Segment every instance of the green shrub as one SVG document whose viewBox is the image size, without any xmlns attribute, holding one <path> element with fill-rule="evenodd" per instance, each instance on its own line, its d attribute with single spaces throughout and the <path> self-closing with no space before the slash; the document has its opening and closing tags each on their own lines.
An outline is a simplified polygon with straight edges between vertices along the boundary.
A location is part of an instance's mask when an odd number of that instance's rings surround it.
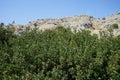
<svg viewBox="0 0 120 80">
<path fill-rule="evenodd" d="M 114 23 L 116 24 L 112 24 L 111 27 L 114 29 L 118 29 L 118 24 Z"/>
<path fill-rule="evenodd" d="M 120 63 L 119 65 L 120 59 L 120 36 L 116 37 L 104 37 L 104 36 L 99 39 L 98 38 L 98 37 L 94 35 L 92 36 L 89 31 L 82 30 L 81 32 L 73 33 L 72 33 L 70 29 L 66 29 L 62 27 L 58 27 L 57 29 L 53 30 L 47 30 L 43 32 L 39 32 L 36 30 L 32 30 L 32 31 L 21 34 L 21 36 L 11 37 L 10 42 L 11 43 L 16 43 L 11 46 L 6 45 L 6 46 L 1 45 L 0 48 L 0 79 L 3 80 L 119 80 L 120 78 Z"/>
</svg>

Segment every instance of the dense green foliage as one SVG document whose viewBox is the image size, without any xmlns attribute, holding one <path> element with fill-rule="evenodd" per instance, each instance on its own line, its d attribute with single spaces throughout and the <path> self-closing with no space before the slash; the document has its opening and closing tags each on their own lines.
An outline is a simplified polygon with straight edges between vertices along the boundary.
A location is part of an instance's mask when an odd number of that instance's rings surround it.
<svg viewBox="0 0 120 80">
<path fill-rule="evenodd" d="M 1 36 L 5 37 L 5 41 L 4 39 L 0 39 L 0 79 L 3 80 L 119 80 L 120 78 L 120 36 L 116 37 L 106 36 L 107 35 L 103 36 L 99 39 L 98 39 L 97 35 L 90 35 L 90 31 L 83 31 L 75 33 L 72 33 L 70 29 L 65 29 L 62 27 L 58 27 L 57 29 L 53 30 L 48 30 L 41 32 L 39 32 L 35 30 L 29 31 L 31 32 L 25 32 L 20 36 L 16 36 L 10 33 L 7 32 L 10 32 L 6 29 L 2 30 L 0 28 L 0 38 Z M 1 35 L 4 33 L 1 33 L 3 30 L 5 33 L 5 35 Z M 6 43 L 7 40 L 7 45 Z"/>
</svg>

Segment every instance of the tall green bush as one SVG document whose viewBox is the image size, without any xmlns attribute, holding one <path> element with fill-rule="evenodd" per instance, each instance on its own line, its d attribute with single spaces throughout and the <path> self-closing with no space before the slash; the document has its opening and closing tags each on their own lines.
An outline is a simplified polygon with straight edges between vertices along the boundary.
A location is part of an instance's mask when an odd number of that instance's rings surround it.
<svg viewBox="0 0 120 80">
<path fill-rule="evenodd" d="M 10 42 L 10 43 L 14 43 L 16 44 L 11 44 L 11 46 L 5 46 L 1 45 L 0 48 L 0 79 L 3 80 L 119 80 L 120 78 L 120 45 L 120 36 L 116 37 L 110 37 L 102 36 L 99 40 L 98 37 L 94 35 L 92 36 L 89 31 L 82 30 L 81 32 L 73 33 L 72 33 L 70 29 L 66 29 L 62 27 L 59 27 L 54 30 L 47 30 L 43 32 L 39 32 L 36 30 L 32 30 L 32 31 L 21 34 L 21 36 L 11 37 Z"/>
</svg>

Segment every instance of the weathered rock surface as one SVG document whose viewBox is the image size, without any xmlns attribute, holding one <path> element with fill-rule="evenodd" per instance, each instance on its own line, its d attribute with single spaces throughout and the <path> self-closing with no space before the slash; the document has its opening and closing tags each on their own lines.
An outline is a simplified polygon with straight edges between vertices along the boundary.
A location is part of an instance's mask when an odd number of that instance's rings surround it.
<svg viewBox="0 0 120 80">
<path fill-rule="evenodd" d="M 113 24 L 118 24 L 118 25 L 120 29 L 120 13 L 116 13 L 118 14 L 114 14 L 111 16 L 105 17 L 103 21 L 102 19 L 101 22 L 99 26 L 101 28 L 108 28 Z"/>
<path fill-rule="evenodd" d="M 35 21 L 30 22 L 27 24 L 22 26 L 20 25 L 14 25 L 15 27 L 15 34 L 19 34 L 26 29 L 26 28 L 30 30 L 36 28 L 38 28 L 38 30 L 42 30 L 43 31 L 47 29 L 54 29 L 58 26 L 62 26 L 66 28 L 69 27 L 70 27 L 72 31 L 76 30 L 77 31 L 81 29 L 87 29 L 91 30 L 92 34 L 96 33 L 97 35 L 99 31 L 102 30 L 106 30 L 108 27 L 109 29 L 112 24 L 118 24 L 118 28 L 119 27 L 117 30 L 114 30 L 114 35 L 118 35 L 118 34 L 120 35 L 120 13 L 117 13 L 110 16 L 106 17 L 105 17 L 102 19 L 95 18 L 91 16 L 86 15 L 82 15 L 70 17 L 68 17 L 57 19 L 39 19 Z"/>
<path fill-rule="evenodd" d="M 70 17 L 58 19 L 42 19 L 28 23 L 26 26 L 30 26 L 30 28 L 32 28 L 36 27 L 40 30 L 50 29 L 56 27 L 56 26 L 60 26 L 69 27 L 73 29 L 81 29 L 79 28 L 84 29 L 89 29 L 87 28 L 93 29 L 93 20 L 94 18 L 90 16 L 85 15 L 82 15 L 78 16 Z"/>
</svg>

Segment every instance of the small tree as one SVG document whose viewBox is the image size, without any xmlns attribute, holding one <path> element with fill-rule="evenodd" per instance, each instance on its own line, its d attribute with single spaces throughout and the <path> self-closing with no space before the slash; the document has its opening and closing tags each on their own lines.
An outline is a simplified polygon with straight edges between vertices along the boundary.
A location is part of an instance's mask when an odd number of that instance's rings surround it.
<svg viewBox="0 0 120 80">
<path fill-rule="evenodd" d="M 4 25 L 4 23 L 0 23 L 0 27 L 3 27 Z"/>
</svg>

